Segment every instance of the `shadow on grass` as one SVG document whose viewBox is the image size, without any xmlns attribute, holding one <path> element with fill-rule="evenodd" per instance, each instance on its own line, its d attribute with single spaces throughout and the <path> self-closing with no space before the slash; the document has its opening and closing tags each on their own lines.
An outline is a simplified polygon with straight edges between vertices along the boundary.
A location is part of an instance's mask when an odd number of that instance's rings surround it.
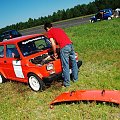
<svg viewBox="0 0 120 120">
<path fill-rule="evenodd" d="M 120 104 L 118 104 L 110 102 L 96 101 L 91 101 L 93 100 L 87 101 L 89 100 L 85 101 L 86 100 L 82 101 L 81 100 L 79 101 L 67 101 L 63 102 L 55 103 L 50 106 L 50 108 L 55 106 L 58 105 L 63 105 L 63 104 L 67 105 L 71 105 L 72 103 L 72 105 L 77 104 L 75 105 L 80 104 L 87 104 L 91 106 L 100 105 L 102 106 L 103 105 L 114 107 L 120 108 Z"/>
</svg>

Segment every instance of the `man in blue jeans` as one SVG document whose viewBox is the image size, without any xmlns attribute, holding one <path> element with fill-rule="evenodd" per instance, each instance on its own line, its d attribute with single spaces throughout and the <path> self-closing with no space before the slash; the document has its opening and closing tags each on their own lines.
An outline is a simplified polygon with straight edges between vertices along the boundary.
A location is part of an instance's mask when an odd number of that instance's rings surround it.
<svg viewBox="0 0 120 120">
<path fill-rule="evenodd" d="M 62 64 L 63 72 L 64 80 L 63 85 L 66 87 L 70 86 L 70 77 L 69 62 L 70 61 L 72 65 L 72 74 L 73 80 L 75 83 L 78 79 L 78 68 L 75 57 L 75 53 L 73 47 L 72 42 L 68 37 L 66 33 L 60 28 L 56 28 L 52 27 L 52 24 L 50 23 L 45 23 L 44 28 L 47 31 L 47 35 L 50 40 L 52 44 L 52 48 L 54 53 L 54 57 L 56 57 L 57 59 L 58 56 L 56 52 L 56 42 L 59 45 L 60 49 L 60 55 Z"/>
</svg>

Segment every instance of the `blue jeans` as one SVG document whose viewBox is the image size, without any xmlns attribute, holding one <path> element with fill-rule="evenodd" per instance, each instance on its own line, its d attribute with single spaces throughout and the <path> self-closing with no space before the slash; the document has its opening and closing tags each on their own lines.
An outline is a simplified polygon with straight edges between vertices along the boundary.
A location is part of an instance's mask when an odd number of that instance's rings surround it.
<svg viewBox="0 0 120 120">
<path fill-rule="evenodd" d="M 64 82 L 63 81 L 64 86 L 70 86 L 70 74 L 69 71 L 70 73 L 69 67 L 70 69 L 69 65 L 69 62 L 71 62 L 72 68 L 72 76 L 74 81 L 77 81 L 78 79 L 78 68 L 77 63 L 75 58 L 75 54 L 72 44 L 69 44 L 67 45 L 63 48 L 60 50 L 60 54 L 62 65 L 63 70 Z"/>
</svg>

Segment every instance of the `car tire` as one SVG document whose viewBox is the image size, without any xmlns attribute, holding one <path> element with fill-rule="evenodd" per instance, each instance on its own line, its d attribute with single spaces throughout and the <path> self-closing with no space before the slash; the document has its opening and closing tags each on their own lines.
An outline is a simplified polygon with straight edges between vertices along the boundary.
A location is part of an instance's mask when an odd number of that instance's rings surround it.
<svg viewBox="0 0 120 120">
<path fill-rule="evenodd" d="M 91 24 L 92 23 L 96 22 L 94 20 L 90 20 Z"/>
<path fill-rule="evenodd" d="M 108 16 L 108 20 L 111 20 L 113 18 L 109 17 Z"/>
<path fill-rule="evenodd" d="M 29 86 L 32 90 L 38 92 L 36 91 L 40 91 L 44 90 L 45 86 L 44 82 L 36 75 L 34 74 L 29 74 L 28 77 L 28 82 Z"/>
<path fill-rule="evenodd" d="M 6 78 L 0 73 L 0 84 L 6 82 Z"/>
</svg>

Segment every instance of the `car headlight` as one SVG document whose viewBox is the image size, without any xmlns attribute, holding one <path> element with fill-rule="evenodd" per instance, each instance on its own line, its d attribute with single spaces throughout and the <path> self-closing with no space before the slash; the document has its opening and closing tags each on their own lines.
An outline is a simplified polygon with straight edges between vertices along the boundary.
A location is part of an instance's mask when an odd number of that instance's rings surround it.
<svg viewBox="0 0 120 120">
<path fill-rule="evenodd" d="M 53 68 L 53 63 L 52 65 L 51 63 L 47 65 L 46 69 L 48 70 L 52 70 Z"/>
</svg>

